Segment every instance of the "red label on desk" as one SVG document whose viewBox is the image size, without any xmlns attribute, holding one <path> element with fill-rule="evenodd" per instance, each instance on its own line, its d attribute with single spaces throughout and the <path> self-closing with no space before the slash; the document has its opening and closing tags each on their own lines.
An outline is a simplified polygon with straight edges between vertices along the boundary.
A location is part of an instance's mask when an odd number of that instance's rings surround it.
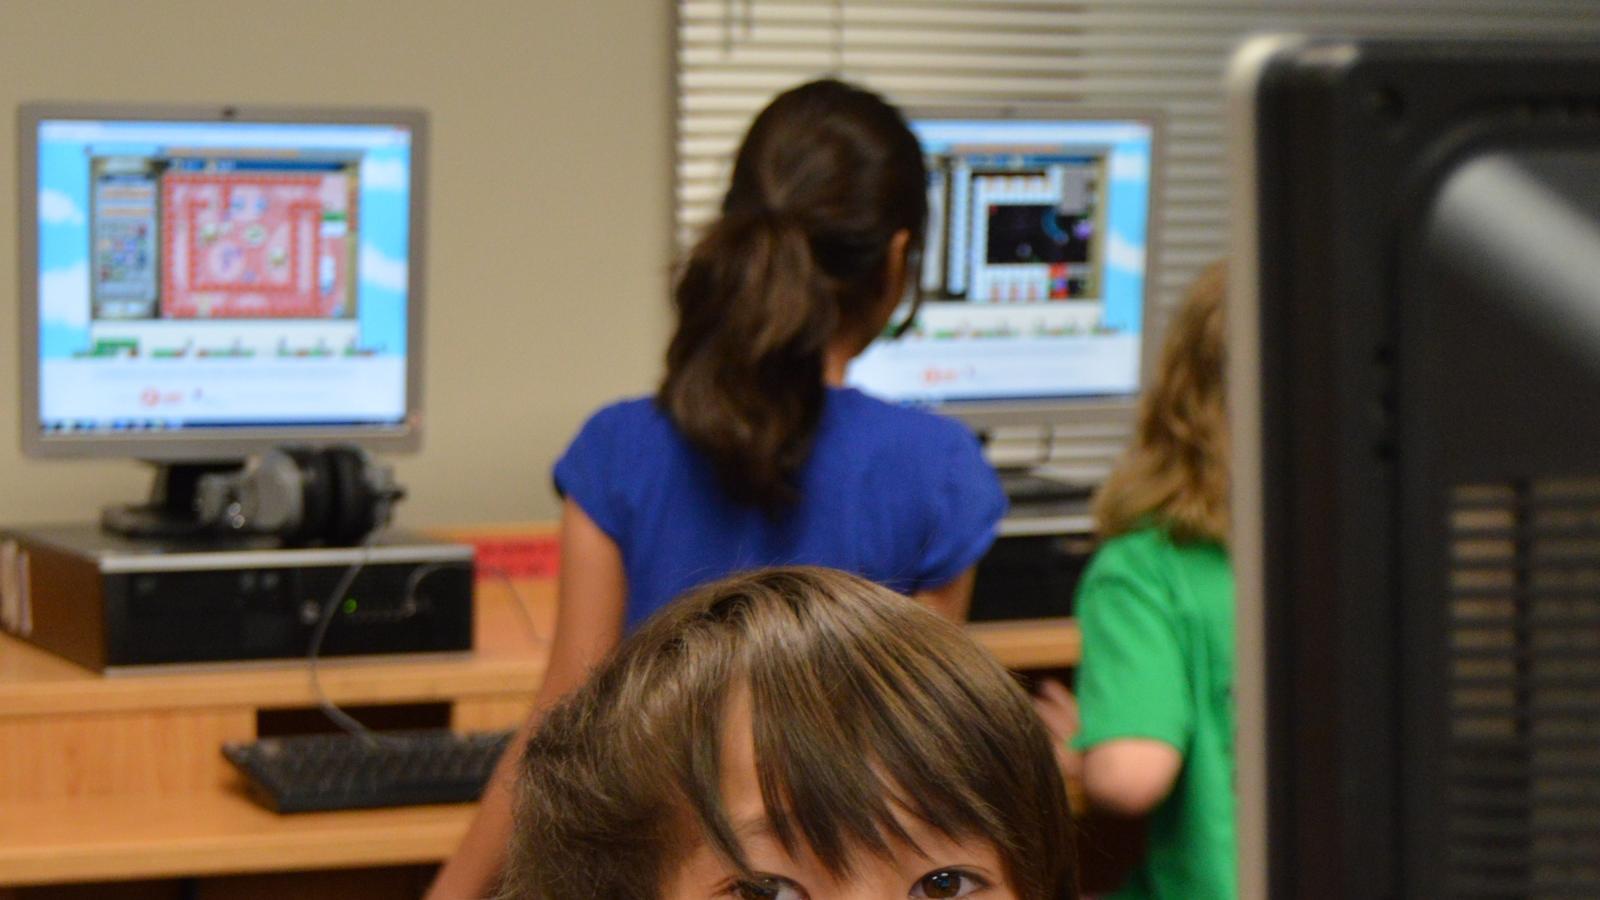
<svg viewBox="0 0 1600 900">
<path fill-rule="evenodd" d="M 559 541 L 554 535 L 533 537 L 504 537 L 486 536 L 469 539 L 476 549 L 476 561 L 479 578 L 555 578 L 559 570 Z"/>
</svg>

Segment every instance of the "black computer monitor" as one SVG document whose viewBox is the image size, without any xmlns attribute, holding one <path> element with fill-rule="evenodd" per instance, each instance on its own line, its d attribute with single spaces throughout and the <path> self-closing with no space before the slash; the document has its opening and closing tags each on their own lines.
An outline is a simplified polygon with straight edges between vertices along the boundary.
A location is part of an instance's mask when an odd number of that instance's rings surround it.
<svg viewBox="0 0 1600 900">
<path fill-rule="evenodd" d="M 1600 45 L 1260 38 L 1242 48 L 1232 70 L 1236 189 L 1230 401 L 1236 454 L 1234 553 L 1239 585 L 1239 730 L 1243 896 L 1254 898 L 1518 898 L 1600 896 L 1600 415 Z"/>
</svg>

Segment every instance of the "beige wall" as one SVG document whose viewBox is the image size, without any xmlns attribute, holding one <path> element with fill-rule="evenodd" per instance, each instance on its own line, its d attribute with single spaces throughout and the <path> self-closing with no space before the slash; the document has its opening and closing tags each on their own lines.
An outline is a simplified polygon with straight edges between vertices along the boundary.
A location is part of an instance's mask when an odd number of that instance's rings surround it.
<svg viewBox="0 0 1600 900">
<path fill-rule="evenodd" d="M 0 0 L 0 185 L 15 183 L 15 106 L 26 100 L 69 100 L 422 106 L 433 116 L 428 250 L 424 449 L 395 460 L 410 495 L 399 516 L 412 525 L 552 517 L 556 508 L 548 486 L 548 467 L 587 412 L 611 397 L 650 389 L 667 331 L 666 285 L 670 259 L 671 4 L 665 0 L 273 0 Z M 105 502 L 139 499 L 147 488 L 147 470 L 134 462 L 25 461 L 18 448 L 16 217 L 12 190 L 0 191 L 0 523 L 89 518 Z"/>
</svg>

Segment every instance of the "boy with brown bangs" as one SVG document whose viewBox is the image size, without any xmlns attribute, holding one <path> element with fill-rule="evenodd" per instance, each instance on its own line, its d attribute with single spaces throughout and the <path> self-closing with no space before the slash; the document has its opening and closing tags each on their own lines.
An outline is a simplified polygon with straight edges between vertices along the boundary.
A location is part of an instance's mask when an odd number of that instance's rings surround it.
<svg viewBox="0 0 1600 900">
<path fill-rule="evenodd" d="M 627 640 L 584 687 L 550 711 L 525 754 L 507 897 L 527 899 L 610 898 L 617 900 L 893 900 L 961 897 L 976 900 L 1069 900 L 1077 897 L 1068 806 L 1050 737 L 1011 677 L 958 627 L 904 598 L 856 577 L 820 568 L 765 570 L 713 584 L 676 601 Z"/>
</svg>

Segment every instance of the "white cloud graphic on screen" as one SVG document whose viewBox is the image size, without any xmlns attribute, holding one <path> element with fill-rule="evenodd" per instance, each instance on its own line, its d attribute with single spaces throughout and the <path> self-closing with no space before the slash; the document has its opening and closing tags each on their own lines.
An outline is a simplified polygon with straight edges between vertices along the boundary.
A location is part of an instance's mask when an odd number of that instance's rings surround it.
<svg viewBox="0 0 1600 900">
<path fill-rule="evenodd" d="M 408 187 L 408 167 L 403 161 L 396 159 L 366 159 L 361 162 L 360 173 L 361 185 L 364 190 L 385 191 L 401 191 Z"/>
<path fill-rule="evenodd" d="M 86 328 L 89 323 L 89 276 L 87 263 L 81 262 L 69 268 L 41 271 L 39 278 L 39 316 L 42 323 L 75 328 Z"/>
<path fill-rule="evenodd" d="M 53 189 L 40 190 L 38 197 L 38 215 L 41 222 L 54 225 L 62 224 L 73 225 L 80 225 L 84 223 L 84 216 L 74 201 L 64 193 Z"/>
<path fill-rule="evenodd" d="M 1128 183 L 1144 183 L 1149 181 L 1149 156 L 1142 153 L 1113 153 L 1110 162 L 1110 176 L 1113 181 Z"/>
<path fill-rule="evenodd" d="M 1145 257 L 1145 248 L 1141 245 L 1133 244 L 1116 232 L 1111 232 L 1108 237 L 1106 248 L 1106 260 L 1109 267 L 1136 275 L 1142 275 L 1144 271 Z"/>
<path fill-rule="evenodd" d="M 407 291 L 408 284 L 408 268 L 405 262 L 387 256 L 370 244 L 361 244 L 359 263 L 360 269 L 359 277 L 361 281 L 383 289 L 399 292 Z"/>
</svg>

